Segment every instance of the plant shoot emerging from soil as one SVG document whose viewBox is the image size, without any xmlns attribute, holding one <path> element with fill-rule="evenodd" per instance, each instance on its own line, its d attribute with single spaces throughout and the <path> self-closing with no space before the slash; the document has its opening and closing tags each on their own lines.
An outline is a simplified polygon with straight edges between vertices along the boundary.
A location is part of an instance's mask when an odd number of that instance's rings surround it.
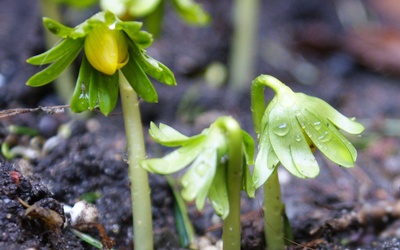
<svg viewBox="0 0 400 250">
<path fill-rule="evenodd" d="M 264 184 L 265 202 L 265 222 L 266 238 L 268 245 L 271 249 L 283 249 L 284 243 L 282 217 L 284 213 L 284 206 L 280 200 L 280 190 L 276 167 L 281 163 L 291 174 L 301 178 L 315 178 L 319 172 L 319 166 L 313 154 L 316 146 L 328 159 L 339 165 L 348 168 L 353 167 L 357 156 L 357 151 L 338 129 L 339 128 L 351 134 L 359 134 L 365 129 L 362 125 L 344 116 L 321 99 L 309 96 L 302 93 L 296 93 L 274 77 L 266 75 L 262 75 L 253 80 L 251 96 L 254 125 L 255 131 L 259 140 L 258 153 L 253 174 L 254 182 L 256 189 Z M 265 87 L 271 87 L 276 95 L 265 108 L 265 104 L 263 91 Z"/>
<path fill-rule="evenodd" d="M 178 171 L 191 164 L 181 180 L 183 186 L 182 197 L 188 201 L 195 200 L 198 210 L 203 209 L 207 196 L 216 213 L 224 220 L 223 235 L 224 249 L 240 249 L 240 193 L 243 188 L 250 197 L 254 197 L 254 189 L 248 166 L 252 161 L 254 153 L 254 143 L 252 138 L 245 132 L 241 130 L 239 125 L 232 117 L 220 117 L 207 129 L 200 134 L 192 137 L 187 137 L 170 127 L 162 124 L 158 127 L 151 123 L 150 135 L 161 145 L 172 147 L 180 146 L 180 148 L 162 158 L 145 160 L 140 164 L 147 170 L 160 174 L 170 174 Z"/>
<path fill-rule="evenodd" d="M 69 66 L 84 47 L 84 52 L 78 78 L 71 101 L 71 109 L 75 112 L 81 112 L 98 108 L 104 115 L 108 115 L 115 107 L 120 91 L 128 148 L 129 177 L 130 175 L 135 241 L 134 249 L 153 249 L 152 217 L 151 213 L 150 194 L 147 172 L 139 166 L 139 162 L 145 158 L 145 149 L 142 130 L 138 95 L 147 102 L 157 102 L 158 98 L 157 92 L 147 75 L 167 85 L 177 85 L 173 73 L 164 65 L 147 55 L 144 48 L 150 46 L 153 40 L 151 34 L 141 30 L 142 23 L 136 22 L 122 22 L 112 12 L 100 12 L 74 28 L 67 27 L 49 18 L 44 18 L 44 24 L 51 32 L 62 38 L 61 42 L 47 52 L 33 57 L 27 60 L 30 64 L 37 65 L 50 64 L 49 66 L 29 79 L 27 85 L 36 87 L 44 85 L 54 80 L 65 68 Z"/>
</svg>

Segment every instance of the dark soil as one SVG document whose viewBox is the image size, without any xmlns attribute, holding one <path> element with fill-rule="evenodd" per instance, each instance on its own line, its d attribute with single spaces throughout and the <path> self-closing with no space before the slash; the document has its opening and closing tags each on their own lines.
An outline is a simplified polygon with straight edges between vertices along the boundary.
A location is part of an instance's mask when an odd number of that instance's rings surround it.
<svg viewBox="0 0 400 250">
<path fill-rule="evenodd" d="M 400 119 L 400 83 L 398 75 L 374 64 L 359 57 L 359 52 L 347 45 L 346 35 L 351 29 L 338 18 L 342 1 L 290 0 L 286 1 L 262 1 L 259 32 L 259 43 L 255 76 L 262 73 L 275 75 L 295 90 L 322 98 L 348 116 L 357 117 L 367 128 L 361 137 L 350 137 L 358 149 L 359 155 L 355 169 L 342 169 L 329 162 L 317 152 L 321 173 L 316 179 L 302 180 L 291 176 L 282 168 L 280 174 L 283 197 L 294 234 L 294 243 L 288 249 L 400 249 L 400 205 L 398 201 L 400 184 Z M 73 234 L 68 226 L 58 224 L 42 215 L 27 214 L 21 200 L 41 211 L 50 211 L 57 218 L 63 221 L 68 220 L 62 209 L 63 204 L 72 206 L 87 193 L 100 194 L 94 203 L 100 214 L 99 222 L 116 242 L 115 249 L 132 249 L 133 238 L 129 182 L 125 160 L 125 143 L 123 123 L 119 106 L 108 118 L 92 111 L 90 118 L 72 118 L 68 112 L 52 114 L 40 111 L 2 118 L 0 122 L 0 143 L 7 142 L 12 146 L 24 146 L 35 153 L 36 157 L 19 157 L 9 160 L 0 155 L 0 249 L 94 249 Z M 242 128 L 252 133 L 252 125 L 248 87 L 242 94 L 232 92 L 228 83 L 220 87 L 211 87 L 204 78 L 205 69 L 213 62 L 228 63 L 232 32 L 231 11 L 232 5 L 230 0 L 199 0 L 213 17 L 213 23 L 208 28 L 197 28 L 184 25 L 171 10 L 167 9 L 163 34 L 147 52 L 167 65 L 176 75 L 179 87 L 171 88 L 155 83 L 160 99 L 158 104 L 142 103 L 144 131 L 146 135 L 150 121 L 165 123 L 188 135 L 199 133 L 220 115 L 231 115 L 241 123 Z M 37 1 L 1 0 L 0 5 L 0 110 L 65 104 L 56 95 L 52 85 L 36 88 L 25 87 L 26 80 L 39 69 L 28 65 L 24 60 L 43 51 L 43 33 Z M 180 249 L 174 220 L 172 192 L 163 176 L 150 175 L 156 249 Z M 254 200 L 243 197 L 242 249 L 264 249 L 262 210 L 262 195 L 260 190 Z M 202 213 L 197 211 L 192 203 L 187 207 L 197 235 L 214 243 L 221 238 L 221 222 L 208 204 Z M 39 146 L 33 146 L 30 135 L 12 135 L 6 127 L 10 125 L 26 126 L 39 131 Z M 146 137 L 148 156 L 157 157 L 165 150 Z M 66 15 L 84 17 L 88 14 L 78 11 L 65 10 Z M 100 239 L 97 230 L 91 230 L 93 237 Z M 265 97 L 269 98 L 273 95 L 268 90 Z"/>
</svg>

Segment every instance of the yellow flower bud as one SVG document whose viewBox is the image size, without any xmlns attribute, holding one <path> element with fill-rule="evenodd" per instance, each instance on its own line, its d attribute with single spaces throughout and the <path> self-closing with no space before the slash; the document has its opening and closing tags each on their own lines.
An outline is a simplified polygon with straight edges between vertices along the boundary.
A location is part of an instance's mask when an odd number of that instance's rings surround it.
<svg viewBox="0 0 400 250">
<path fill-rule="evenodd" d="M 106 26 L 97 26 L 88 34 L 85 40 L 84 46 L 84 50 L 87 58 L 91 65 L 97 70 L 105 74 L 109 75 L 113 75 L 116 71 L 124 66 L 129 61 L 128 47 L 125 35 L 124 36 L 123 31 L 111 29 Z"/>
</svg>

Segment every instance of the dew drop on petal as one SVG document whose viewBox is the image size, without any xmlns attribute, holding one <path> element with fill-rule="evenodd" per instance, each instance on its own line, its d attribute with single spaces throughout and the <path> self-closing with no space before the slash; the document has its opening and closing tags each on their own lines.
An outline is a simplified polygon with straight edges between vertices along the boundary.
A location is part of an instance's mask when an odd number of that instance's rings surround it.
<svg viewBox="0 0 400 250">
<path fill-rule="evenodd" d="M 285 136 L 289 131 L 289 127 L 288 127 L 286 122 L 283 123 L 273 128 L 273 132 L 277 135 L 280 136 Z"/>
<path fill-rule="evenodd" d="M 321 122 L 319 121 L 317 121 L 313 123 L 313 127 L 317 130 L 320 130 L 321 128 Z"/>
<path fill-rule="evenodd" d="M 187 180 L 186 179 L 182 179 L 181 183 L 183 187 L 184 186 L 185 187 L 189 184 Z"/>
<path fill-rule="evenodd" d="M 200 164 L 196 166 L 195 169 L 196 173 L 200 176 L 204 176 L 207 170 L 208 169 L 206 164 Z"/>
<path fill-rule="evenodd" d="M 295 139 L 298 143 L 299 142 L 301 141 L 301 137 L 298 133 L 295 137 Z"/>
<path fill-rule="evenodd" d="M 318 139 L 322 142 L 327 142 L 331 139 L 331 135 L 327 130 L 325 133 L 318 137 Z"/>
</svg>

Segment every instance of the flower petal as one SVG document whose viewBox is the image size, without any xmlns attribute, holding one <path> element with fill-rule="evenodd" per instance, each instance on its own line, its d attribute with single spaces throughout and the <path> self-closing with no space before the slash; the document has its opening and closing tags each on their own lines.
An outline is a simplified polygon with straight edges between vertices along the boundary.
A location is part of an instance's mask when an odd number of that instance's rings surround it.
<svg viewBox="0 0 400 250">
<path fill-rule="evenodd" d="M 216 171 L 217 159 L 217 148 L 203 148 L 203 152 L 199 155 L 182 178 L 181 182 L 184 188 L 182 191 L 182 197 L 188 201 L 196 199 L 196 207 L 200 210 L 202 210 L 211 185 Z"/>
<path fill-rule="evenodd" d="M 329 120 L 324 117 L 317 117 L 311 110 L 311 112 L 307 109 L 303 109 L 297 113 L 297 119 L 305 131 L 316 147 L 327 157 L 332 161 L 342 166 L 347 167 L 353 167 L 357 154 L 356 150 L 351 144 L 336 128 Z"/>
<path fill-rule="evenodd" d="M 159 144 L 170 147 L 174 147 L 179 146 L 197 141 L 200 139 L 204 138 L 207 136 L 205 134 L 201 134 L 196 136 L 190 137 L 188 137 L 182 134 L 176 130 L 169 126 L 161 123 L 158 128 L 152 121 L 151 123 L 149 133 L 153 139 L 159 143 Z"/>
<path fill-rule="evenodd" d="M 169 174 L 173 173 L 182 169 L 193 161 L 203 149 L 203 144 L 193 143 L 184 146 L 170 153 L 162 158 L 148 159 L 141 162 L 141 166 L 147 170 L 154 173 L 163 174 Z"/>
<path fill-rule="evenodd" d="M 262 132 L 259 144 L 259 148 L 255 163 L 255 166 L 253 172 L 253 179 L 254 185 L 256 189 L 263 185 L 267 180 L 274 170 L 277 165 L 279 164 L 279 160 L 274 152 L 270 142 L 269 137 L 268 130 L 262 131 Z"/>
<path fill-rule="evenodd" d="M 314 157 L 300 126 L 296 120 L 293 107 L 289 108 L 285 108 L 277 104 L 271 111 L 269 119 L 268 131 L 271 144 L 277 157 L 285 168 L 294 175 L 303 178 L 312 178 L 318 175 L 319 171 L 319 166 Z"/>
<path fill-rule="evenodd" d="M 312 111 L 318 116 L 326 117 L 336 126 L 351 134 L 360 134 L 364 129 L 363 125 L 350 119 L 343 115 L 327 103 L 319 98 L 308 96 L 302 93 L 296 93 L 297 98 L 299 103 L 304 106 L 308 107 L 308 110 Z"/>
<path fill-rule="evenodd" d="M 211 204 L 215 211 L 217 215 L 224 219 L 228 216 L 229 212 L 229 204 L 227 187 L 226 178 L 226 170 L 227 172 L 226 166 L 219 166 L 216 168 L 216 172 L 209 190 L 208 195 Z"/>
</svg>

